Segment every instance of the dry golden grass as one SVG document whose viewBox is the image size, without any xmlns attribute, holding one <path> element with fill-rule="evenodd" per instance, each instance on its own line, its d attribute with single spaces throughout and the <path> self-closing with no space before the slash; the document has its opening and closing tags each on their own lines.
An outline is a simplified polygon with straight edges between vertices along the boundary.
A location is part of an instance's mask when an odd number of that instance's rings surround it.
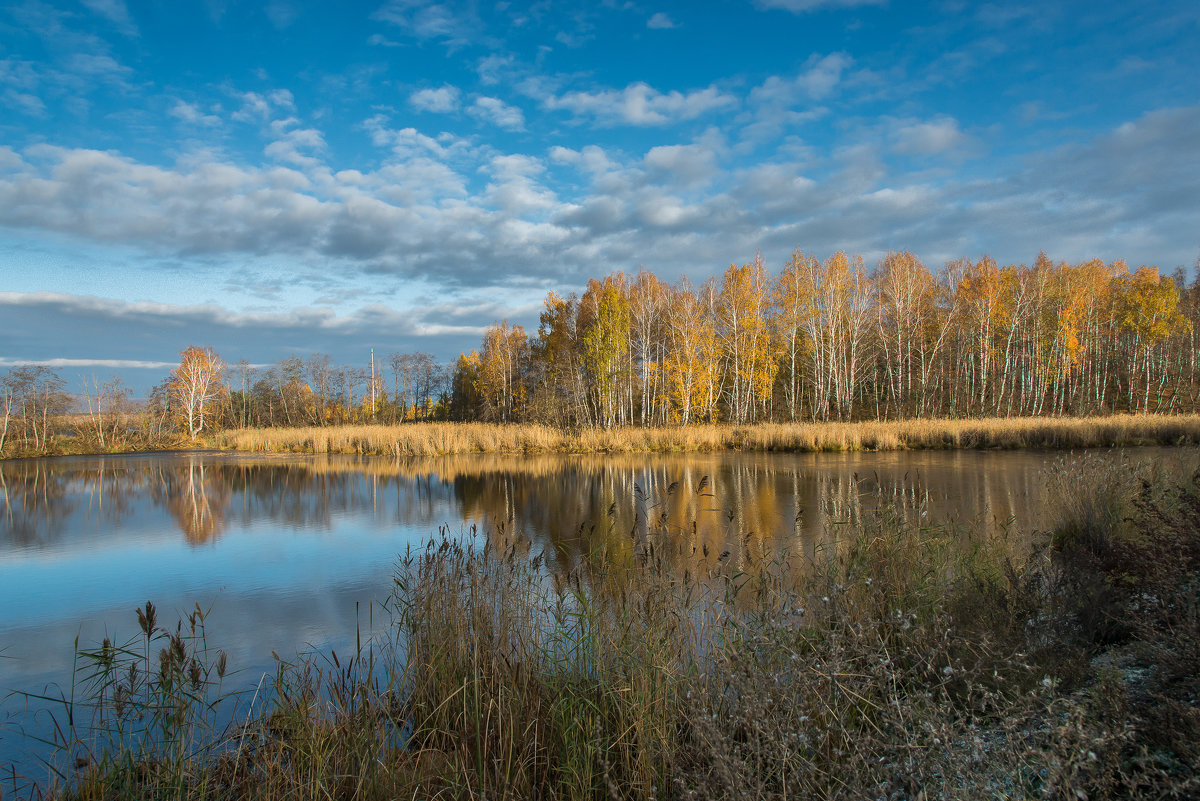
<svg viewBox="0 0 1200 801">
<path fill-rule="evenodd" d="M 921 419 L 877 422 L 732 425 L 698 425 L 683 427 L 561 430 L 538 424 L 432 423 L 400 425 L 366 425 L 323 428 L 253 429 L 222 432 L 215 437 L 215 444 L 221 448 L 254 452 L 331 453 L 382 455 L 397 457 L 479 453 L 631 453 L 748 450 L 799 452 L 985 448 L 1063 448 L 1188 444 L 1200 442 L 1200 416 L 1122 415 L 1105 417 L 1054 418 Z"/>
</svg>

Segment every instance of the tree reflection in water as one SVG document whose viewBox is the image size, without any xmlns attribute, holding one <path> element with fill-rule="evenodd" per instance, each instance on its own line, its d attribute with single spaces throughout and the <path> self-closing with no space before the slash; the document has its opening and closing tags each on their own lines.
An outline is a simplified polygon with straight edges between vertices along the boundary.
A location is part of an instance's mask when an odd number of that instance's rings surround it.
<svg viewBox="0 0 1200 801">
<path fill-rule="evenodd" d="M 809 554 L 837 539 L 838 526 L 888 506 L 910 519 L 960 523 L 975 530 L 1030 529 L 1041 525 L 1043 470 L 1053 455 L 1033 452 L 896 452 L 875 454 L 744 454 L 536 456 L 471 455 L 402 461 L 345 457 L 253 457 L 208 453 L 29 460 L 0 464 L 0 543 L 15 549 L 65 545 L 80 535 L 71 520 L 102 521 L 105 528 L 119 528 L 146 506 L 165 510 L 190 544 L 212 544 L 233 526 L 270 525 L 283 528 L 333 530 L 341 517 L 365 517 L 381 525 L 461 529 L 502 526 L 541 545 L 548 563 L 569 566 L 598 547 L 668 538 L 675 550 L 722 553 L 736 543 L 745 551 Z"/>
<path fill-rule="evenodd" d="M 707 572 L 755 571 L 759 565 L 802 565 L 836 545 L 844 525 L 890 507 L 909 519 L 961 525 L 966 533 L 1024 535 L 1046 523 L 1045 469 L 1058 453 L 969 451 L 860 454 L 706 454 L 531 456 L 472 455 L 403 461 L 319 456 L 247 456 L 224 453 L 155 454 L 0 461 L 0 607 L 8 613 L 0 623 L 6 689 L 70 685 L 73 637 L 94 645 L 148 598 L 165 610 L 211 606 L 214 632 L 234 663 L 257 675 L 273 669 L 270 651 L 291 652 L 303 645 L 343 649 L 359 632 L 354 605 L 384 602 L 393 587 L 398 553 L 445 530 L 452 536 L 489 533 L 485 544 L 501 555 L 526 556 L 549 569 L 546 581 L 558 581 L 582 563 L 675 558 L 697 578 Z M 1130 458 L 1179 463 L 1183 449 L 1143 449 Z M 13 708 L 0 696 L 0 723 Z M 10 758 L 0 736 L 0 764 Z"/>
</svg>

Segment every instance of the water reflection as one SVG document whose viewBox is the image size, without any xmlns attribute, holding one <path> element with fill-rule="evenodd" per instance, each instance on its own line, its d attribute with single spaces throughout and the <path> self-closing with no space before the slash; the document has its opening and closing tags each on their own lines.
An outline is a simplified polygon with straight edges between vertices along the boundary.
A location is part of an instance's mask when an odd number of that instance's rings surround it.
<svg viewBox="0 0 1200 801">
<path fill-rule="evenodd" d="M 187 544 L 211 547 L 232 529 L 268 525 L 286 529 L 333 530 L 340 520 L 357 517 L 403 526 L 505 524 L 554 546 L 566 559 L 595 546 L 596 536 L 674 532 L 692 545 L 717 545 L 730 534 L 811 544 L 871 510 L 890 505 L 910 517 L 991 527 L 1011 525 L 1026 529 L 1041 524 L 1043 471 L 1049 456 L 1037 453 L 926 452 L 843 455 L 734 454 L 659 456 L 461 456 L 399 462 L 335 457 L 260 458 L 205 454 L 30 460 L 0 464 L 0 558 L 12 551 L 82 547 L 88 537 L 115 536 L 165 512 Z"/>
<path fill-rule="evenodd" d="M 356 612 L 388 597 L 397 555 L 445 526 L 452 533 L 501 529 L 493 545 L 541 554 L 550 568 L 569 568 L 594 550 L 630 554 L 652 548 L 740 565 L 776 554 L 802 558 L 837 540 L 842 527 L 887 506 L 914 520 L 963 526 L 964 531 L 1022 536 L 1046 522 L 1045 469 L 1059 455 L 1027 452 L 927 452 L 842 455 L 725 454 L 515 457 L 477 455 L 406 461 L 344 457 L 248 457 L 214 452 L 26 460 L 0 463 L 0 690 L 69 687 L 74 640 L 87 647 L 110 635 L 119 642 L 132 632 L 134 609 L 153 599 L 164 617 L 185 613 L 197 603 L 209 610 L 208 629 L 251 688 L 272 667 L 271 653 L 347 647 L 363 625 Z M 10 763 L 21 740 L 0 728 L 0 763 Z M 1133 459 L 1179 460 L 1178 451 L 1144 448 Z M 0 717 L 28 714 L 11 698 L 0 702 Z"/>
</svg>

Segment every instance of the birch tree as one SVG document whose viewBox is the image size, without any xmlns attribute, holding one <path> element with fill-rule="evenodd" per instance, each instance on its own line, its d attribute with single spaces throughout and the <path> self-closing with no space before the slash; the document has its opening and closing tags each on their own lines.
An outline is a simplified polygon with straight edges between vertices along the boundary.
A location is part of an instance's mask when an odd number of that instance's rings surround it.
<svg viewBox="0 0 1200 801">
<path fill-rule="evenodd" d="M 228 390 L 224 383 L 225 363 L 210 347 L 203 348 L 191 346 L 181 352 L 181 362 L 168 379 L 168 390 L 171 401 L 191 439 L 195 441 L 215 412 L 215 408 L 227 394 Z"/>
</svg>

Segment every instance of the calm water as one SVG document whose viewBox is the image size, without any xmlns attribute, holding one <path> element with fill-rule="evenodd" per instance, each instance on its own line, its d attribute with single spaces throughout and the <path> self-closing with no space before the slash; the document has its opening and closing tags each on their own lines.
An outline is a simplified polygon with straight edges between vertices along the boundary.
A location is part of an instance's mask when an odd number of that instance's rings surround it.
<svg viewBox="0 0 1200 801">
<path fill-rule="evenodd" d="M 160 622 L 171 624 L 198 604 L 208 610 L 209 645 L 227 650 L 239 680 L 252 687 L 272 666 L 272 650 L 287 658 L 309 649 L 346 649 L 390 590 L 396 557 L 408 546 L 423 544 L 443 526 L 456 535 L 503 524 L 551 566 L 568 566 L 605 536 L 644 537 L 651 528 L 682 540 L 683 547 L 716 548 L 747 533 L 765 549 L 805 554 L 837 537 L 839 525 L 887 504 L 930 523 L 950 523 L 975 532 L 1023 536 L 1046 525 L 1055 504 L 1044 489 L 1059 454 L 1035 452 L 927 452 L 841 455 L 736 454 L 592 457 L 451 457 L 403 462 L 345 457 L 261 457 L 220 454 L 166 454 L 26 460 L 0 464 L 0 692 L 69 689 L 74 641 L 92 648 L 107 635 L 120 642 L 138 632 L 133 610 L 151 599 L 160 609 Z M 11 697 L 0 703 L 0 767 L 25 761 L 19 728 L 39 725 L 21 702 Z M 1178 459 L 1171 450 L 1143 449 L 1104 458 Z"/>
</svg>

